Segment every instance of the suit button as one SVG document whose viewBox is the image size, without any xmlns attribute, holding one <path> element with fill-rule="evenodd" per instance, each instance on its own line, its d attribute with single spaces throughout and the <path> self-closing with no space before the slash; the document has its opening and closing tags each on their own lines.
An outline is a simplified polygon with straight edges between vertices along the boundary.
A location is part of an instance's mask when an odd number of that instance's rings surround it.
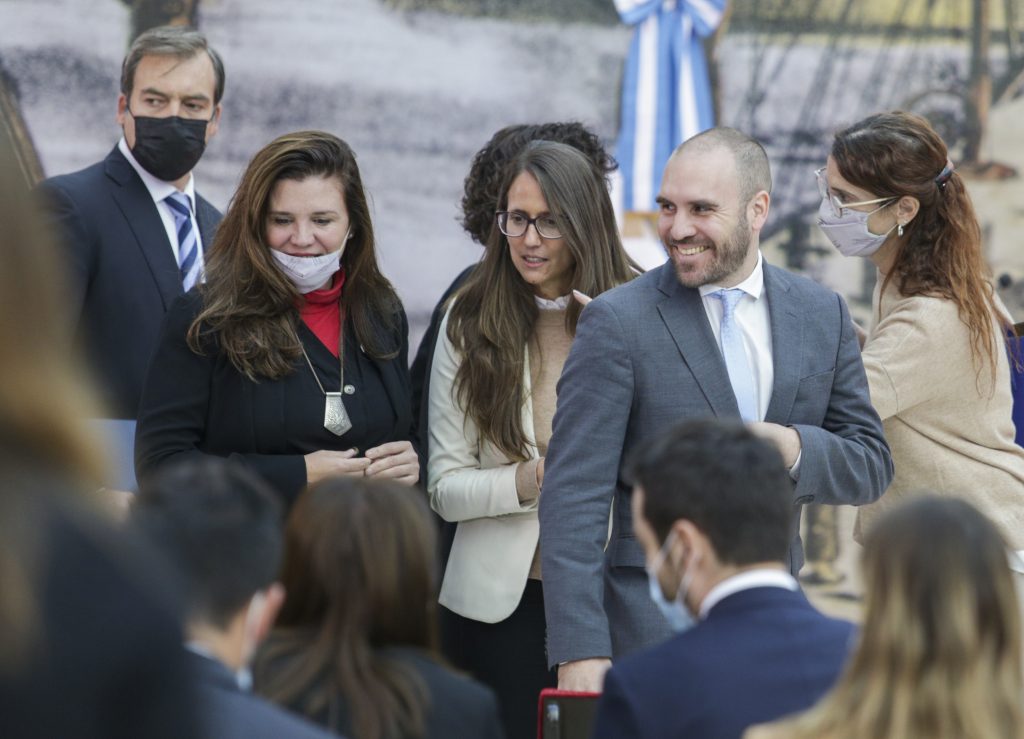
<svg viewBox="0 0 1024 739">
<path fill-rule="evenodd" d="M 355 393 L 355 387 L 352 385 L 344 385 L 343 390 L 344 394 L 351 395 Z"/>
</svg>

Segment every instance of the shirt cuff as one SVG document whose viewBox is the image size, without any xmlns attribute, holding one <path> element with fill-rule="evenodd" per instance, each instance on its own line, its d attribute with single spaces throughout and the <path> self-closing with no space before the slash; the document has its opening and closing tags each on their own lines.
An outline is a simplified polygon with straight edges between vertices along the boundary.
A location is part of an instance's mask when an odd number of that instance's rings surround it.
<svg viewBox="0 0 1024 739">
<path fill-rule="evenodd" d="M 800 468 L 802 457 L 802 449 L 798 452 L 798 456 L 792 467 L 789 468 L 789 474 L 792 480 L 796 483 L 799 479 L 800 473 Z"/>
</svg>

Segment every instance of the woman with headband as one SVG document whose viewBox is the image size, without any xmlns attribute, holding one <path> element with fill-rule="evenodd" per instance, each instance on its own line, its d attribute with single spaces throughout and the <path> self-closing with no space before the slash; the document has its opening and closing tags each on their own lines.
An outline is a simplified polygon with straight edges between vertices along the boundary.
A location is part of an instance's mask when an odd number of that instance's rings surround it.
<svg viewBox="0 0 1024 739">
<path fill-rule="evenodd" d="M 1024 550 L 1024 449 L 1015 445 L 1009 363 L 1020 359 L 1009 355 L 1006 337 L 1012 320 L 995 292 L 983 255 L 979 223 L 961 177 L 956 172 L 943 141 L 925 119 L 899 111 L 870 116 L 836 135 L 826 167 L 816 173 L 822 197 L 818 224 L 843 256 L 870 258 L 879 271 L 873 302 L 873 323 L 862 350 L 872 401 L 881 418 L 896 468 L 892 486 L 878 502 L 859 509 L 855 536 L 858 540 L 879 514 L 920 489 L 966 498 L 997 523 L 1013 549 Z"/>
</svg>

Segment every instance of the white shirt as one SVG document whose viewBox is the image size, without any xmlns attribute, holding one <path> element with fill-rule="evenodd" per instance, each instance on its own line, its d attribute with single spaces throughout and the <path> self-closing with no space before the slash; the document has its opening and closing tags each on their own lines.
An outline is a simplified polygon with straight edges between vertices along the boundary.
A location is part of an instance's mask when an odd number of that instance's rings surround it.
<svg viewBox="0 0 1024 739">
<path fill-rule="evenodd" d="M 175 263 L 180 264 L 177 231 L 174 213 L 164 200 L 169 195 L 180 191 L 172 184 L 157 178 L 142 167 L 133 156 L 123 136 L 118 143 L 118 148 L 133 168 L 137 172 L 155 204 L 168 237 L 175 259 Z M 196 234 L 197 256 L 200 262 L 200 276 L 202 272 L 203 258 L 204 253 L 200 229 L 196 217 L 194 177 L 190 173 L 183 191 L 189 202 L 193 232 Z"/>
<path fill-rule="evenodd" d="M 757 395 L 757 420 L 764 421 L 771 398 L 774 376 L 771 330 L 768 301 L 764 288 L 763 258 L 759 250 L 757 261 L 751 275 L 735 287 L 745 292 L 735 307 L 735 320 L 743 338 L 743 343 L 751 373 L 755 380 L 755 388 Z M 717 343 L 721 347 L 721 324 L 723 313 L 722 301 L 710 294 L 725 288 L 712 284 L 699 287 L 699 292 L 710 324 Z"/>
<path fill-rule="evenodd" d="M 710 590 L 701 603 L 698 618 L 704 620 L 712 608 L 727 597 L 745 590 L 762 587 L 775 587 L 795 591 L 799 589 L 797 581 L 788 573 L 780 570 L 763 568 L 745 571 L 727 578 L 716 585 Z"/>
</svg>

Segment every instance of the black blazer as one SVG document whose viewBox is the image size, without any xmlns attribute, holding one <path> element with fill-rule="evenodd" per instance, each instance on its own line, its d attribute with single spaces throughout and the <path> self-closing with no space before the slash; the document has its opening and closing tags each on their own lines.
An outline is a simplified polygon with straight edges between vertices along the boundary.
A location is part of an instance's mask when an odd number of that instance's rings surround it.
<svg viewBox="0 0 1024 739">
<path fill-rule="evenodd" d="M 344 450 L 356 447 L 360 452 L 390 441 L 409 440 L 412 422 L 408 368 L 407 322 L 403 313 L 392 345 L 400 346 L 399 354 L 391 360 L 373 360 L 362 351 L 349 321 L 344 329 L 345 384 L 354 390 L 342 397 L 354 427 L 340 438 L 323 427 L 325 399 L 302 356 L 296 359 L 293 373 L 281 380 L 253 382 L 236 370 L 211 337 L 206 343 L 204 356 L 194 353 L 186 343 L 186 332 L 203 305 L 199 290 L 193 290 L 172 304 L 161 331 L 140 404 L 135 451 L 137 477 L 141 481 L 165 463 L 203 453 L 236 458 L 262 475 L 290 504 L 306 484 L 305 454 L 322 449 Z M 300 320 L 299 337 L 326 391 L 340 389 L 339 361 Z"/>
<path fill-rule="evenodd" d="M 403 647 L 390 647 L 383 650 L 389 657 L 409 667 L 426 685 L 429 704 L 426 717 L 426 731 L 422 739 L 502 739 L 503 733 L 499 719 L 497 701 L 490 689 L 441 665 L 434 659 L 420 650 Z M 310 718 L 333 731 L 339 731 L 351 735 L 351 712 L 344 698 L 338 694 L 333 706 Z M 265 669 L 282 669 L 289 658 L 284 657 L 266 665 Z M 300 696 L 293 704 L 285 707 L 296 712 L 301 712 L 305 696 Z M 255 670 L 256 690 L 260 689 L 260 669 Z M 332 711 L 335 721 L 331 721 Z"/>
<path fill-rule="evenodd" d="M 199 694 L 197 705 L 207 736 L 218 739 L 329 739 L 338 735 L 329 733 L 304 719 L 288 712 L 250 693 L 243 692 L 238 686 L 235 676 L 222 664 L 212 659 L 190 652 L 185 652 L 196 680 Z"/>
<path fill-rule="evenodd" d="M 104 160 L 80 171 L 47 179 L 37 187 L 44 208 L 52 220 L 62 243 L 69 280 L 68 309 L 76 324 L 76 339 L 85 352 L 112 417 L 135 419 L 145 374 L 163 316 L 174 299 L 183 293 L 178 266 L 158 211 L 140 177 L 116 146 Z M 210 249 L 222 213 L 196 193 L 197 218 L 204 250 Z"/>
</svg>

